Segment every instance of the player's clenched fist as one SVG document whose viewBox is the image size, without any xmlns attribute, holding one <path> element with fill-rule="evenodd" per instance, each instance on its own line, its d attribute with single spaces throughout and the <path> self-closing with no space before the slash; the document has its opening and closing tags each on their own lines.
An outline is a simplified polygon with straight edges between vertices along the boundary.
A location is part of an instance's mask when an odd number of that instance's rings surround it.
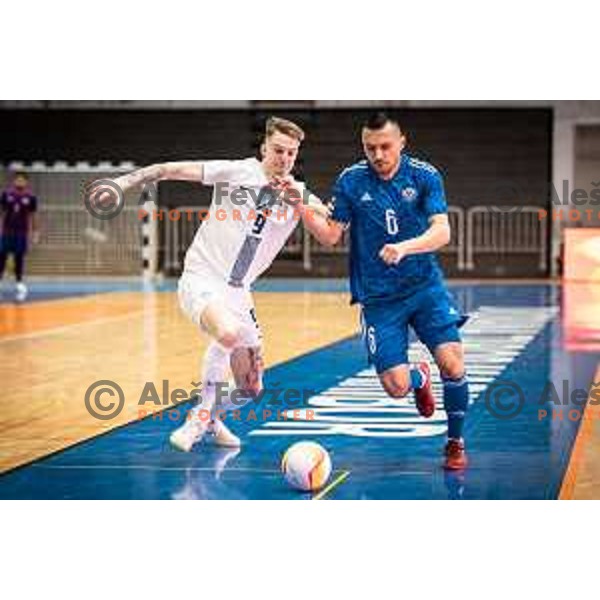
<svg viewBox="0 0 600 600">
<path fill-rule="evenodd" d="M 291 205 L 298 205 L 302 200 L 302 196 L 305 188 L 303 184 L 295 180 L 293 176 L 289 175 L 290 176 L 280 177 L 274 176 L 270 181 L 270 186 L 279 193 L 282 201 Z"/>
<path fill-rule="evenodd" d="M 276 177 L 271 180 L 271 186 L 280 191 L 282 200 L 289 205 L 305 209 L 310 213 L 319 215 L 325 218 L 329 218 L 331 214 L 331 209 L 320 201 L 316 196 L 306 189 L 304 183 L 296 181 L 292 175 L 284 177 Z"/>
<path fill-rule="evenodd" d="M 398 264 L 407 254 L 406 249 L 402 243 L 396 244 L 386 244 L 382 249 L 379 254 L 380 258 L 388 265 Z"/>
</svg>

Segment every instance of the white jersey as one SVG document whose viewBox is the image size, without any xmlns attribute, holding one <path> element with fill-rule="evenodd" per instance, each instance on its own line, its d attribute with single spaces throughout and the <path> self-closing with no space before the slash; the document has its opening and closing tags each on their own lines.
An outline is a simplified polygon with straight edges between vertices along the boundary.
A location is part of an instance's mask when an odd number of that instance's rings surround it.
<svg viewBox="0 0 600 600">
<path fill-rule="evenodd" d="M 269 203 L 273 198 L 268 192 L 268 180 L 258 160 L 253 158 L 243 160 L 203 162 L 203 183 L 214 186 L 213 197 L 209 212 L 197 231 L 185 258 L 184 272 L 216 276 L 230 285 L 248 289 L 258 276 L 270 266 L 298 224 L 300 218 L 291 206 Z M 271 204 L 266 215 L 263 209 L 265 204 Z"/>
</svg>

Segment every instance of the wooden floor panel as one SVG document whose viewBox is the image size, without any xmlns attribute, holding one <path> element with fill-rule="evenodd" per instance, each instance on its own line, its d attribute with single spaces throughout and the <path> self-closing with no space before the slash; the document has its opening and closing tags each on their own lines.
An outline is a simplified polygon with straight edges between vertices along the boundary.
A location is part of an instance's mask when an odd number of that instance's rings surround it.
<svg viewBox="0 0 600 600">
<path fill-rule="evenodd" d="M 208 342 L 181 313 L 174 293 L 116 293 L 36 303 L 22 306 L 0 306 L 0 377 L 3 393 L 0 399 L 0 471 L 5 471 L 137 418 L 140 412 L 138 400 L 146 382 L 153 381 L 159 391 L 162 380 L 169 380 L 171 388 L 192 389 L 191 383 L 199 379 L 200 358 Z M 348 295 L 336 293 L 264 293 L 255 295 L 258 316 L 265 335 L 265 362 L 267 367 L 354 334 L 358 331 L 357 310 L 348 306 Z M 107 422 L 95 419 L 85 410 L 84 399 L 87 388 L 99 379 L 116 381 L 125 393 L 125 407 L 118 417 Z M 149 411 L 160 407 L 145 405 Z"/>
</svg>

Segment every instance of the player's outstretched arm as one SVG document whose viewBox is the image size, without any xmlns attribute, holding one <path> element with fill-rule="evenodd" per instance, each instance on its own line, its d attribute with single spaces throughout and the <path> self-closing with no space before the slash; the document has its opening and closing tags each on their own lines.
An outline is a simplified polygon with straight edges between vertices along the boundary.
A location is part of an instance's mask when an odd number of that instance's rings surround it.
<svg viewBox="0 0 600 600">
<path fill-rule="evenodd" d="M 398 264 L 404 257 L 415 254 L 434 252 L 447 245 L 450 241 L 450 229 L 447 214 L 436 214 L 431 217 L 429 221 L 430 226 L 425 233 L 420 236 L 394 244 L 386 244 L 381 250 L 379 255 L 386 264 Z"/>
<path fill-rule="evenodd" d="M 343 224 L 333 221 L 330 217 L 332 211 L 319 198 L 307 190 L 304 185 L 297 182 L 291 177 L 274 181 L 275 186 L 284 191 L 283 199 L 299 213 L 306 228 L 320 243 L 326 246 L 335 246 L 342 237 L 345 228 Z"/>
<path fill-rule="evenodd" d="M 333 221 L 330 217 L 330 210 L 315 196 L 311 194 L 310 201 L 306 204 L 300 204 L 299 209 L 303 222 L 308 231 L 322 244 L 329 247 L 335 246 L 341 240 L 345 227 L 343 224 Z"/>
<path fill-rule="evenodd" d="M 136 186 L 167 180 L 172 180 L 202 182 L 203 178 L 203 163 L 195 161 L 183 161 L 179 162 L 173 162 L 156 164 L 136 170 L 131 173 L 117 177 L 114 181 L 121 189 L 123 193 Z"/>
<path fill-rule="evenodd" d="M 166 180 L 192 181 L 202 183 L 204 175 L 203 163 L 195 161 L 182 161 L 178 162 L 161 163 L 148 166 L 118 177 L 113 180 L 113 184 L 118 187 L 123 194 L 135 187 Z M 108 203 L 115 200 L 115 190 L 103 179 L 91 183 L 86 186 L 85 193 L 87 197 L 95 196 L 97 203 Z"/>
</svg>

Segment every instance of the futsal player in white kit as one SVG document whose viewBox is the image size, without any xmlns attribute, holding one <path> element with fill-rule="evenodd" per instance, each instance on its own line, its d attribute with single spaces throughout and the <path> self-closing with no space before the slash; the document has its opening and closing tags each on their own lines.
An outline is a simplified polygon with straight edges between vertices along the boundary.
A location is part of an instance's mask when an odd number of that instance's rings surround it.
<svg viewBox="0 0 600 600">
<path fill-rule="evenodd" d="M 201 378 L 203 383 L 201 402 L 192 410 L 185 423 L 170 435 L 170 442 L 177 450 L 188 451 L 206 435 L 219 446 L 239 447 L 240 441 L 217 415 L 233 409 L 238 409 L 259 394 L 262 386 L 262 334 L 256 317 L 250 286 L 271 264 L 302 218 L 310 232 L 312 223 L 310 210 L 296 211 L 287 203 L 280 204 L 285 180 L 288 184 L 304 135 L 302 129 L 291 121 L 272 117 L 267 120 L 264 142 L 261 147 L 262 161 L 252 158 L 240 160 L 165 163 L 144 168 L 114 180 L 123 192 L 136 185 L 163 180 L 187 180 L 215 186 L 209 214 L 197 231 L 185 258 L 184 270 L 178 284 L 178 298 L 184 313 L 212 339 L 204 356 Z M 228 380 L 229 368 L 233 376 L 236 390 L 235 403 L 228 397 L 216 404 L 217 386 Z M 328 209 L 310 194 L 310 203 L 316 212 L 328 215 Z"/>
</svg>

